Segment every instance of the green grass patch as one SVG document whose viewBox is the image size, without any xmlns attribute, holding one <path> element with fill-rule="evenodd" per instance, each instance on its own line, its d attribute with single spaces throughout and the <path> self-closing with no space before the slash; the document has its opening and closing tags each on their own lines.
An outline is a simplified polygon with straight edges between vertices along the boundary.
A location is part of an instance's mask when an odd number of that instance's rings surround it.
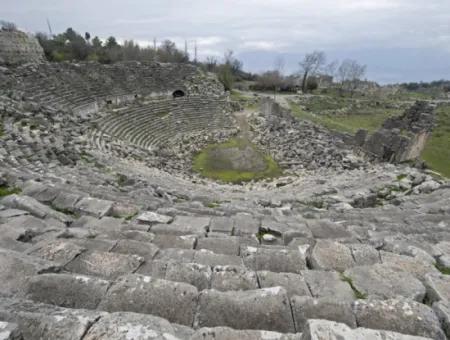
<svg viewBox="0 0 450 340">
<path fill-rule="evenodd" d="M 399 113 L 397 110 L 382 110 L 384 111 L 377 110 L 376 112 L 369 114 L 359 114 L 337 115 L 320 115 L 305 111 L 297 104 L 290 102 L 290 107 L 293 113 L 297 118 L 311 121 L 319 125 L 321 125 L 331 130 L 354 134 L 360 129 L 365 129 L 371 132 L 376 131 L 388 117 L 392 116 Z"/>
<path fill-rule="evenodd" d="M 280 175 L 282 172 L 272 157 L 261 152 L 252 144 L 248 141 L 243 139 L 235 138 L 223 143 L 210 145 L 194 157 L 192 169 L 205 177 L 224 182 L 239 184 L 245 182 L 267 178 L 272 178 Z M 245 171 L 237 170 L 230 166 L 230 160 L 226 157 L 222 158 L 218 158 L 216 154 L 220 151 L 235 148 L 234 152 L 244 151 L 250 147 L 253 151 L 253 155 L 259 157 L 265 163 L 265 169 L 261 171 Z"/>
<path fill-rule="evenodd" d="M 437 124 L 426 144 L 421 156 L 427 165 L 431 169 L 440 173 L 444 176 L 450 178 L 450 105 L 446 104 L 439 107 L 436 111 Z"/>
<path fill-rule="evenodd" d="M 0 186 L 0 197 L 2 197 L 14 194 L 18 194 L 22 191 L 21 190 L 20 188 L 13 188 L 4 186 Z"/>
<path fill-rule="evenodd" d="M 446 275 L 450 275 L 450 268 L 446 267 L 443 266 L 437 263 L 435 266 L 442 274 Z"/>
<path fill-rule="evenodd" d="M 356 288 L 355 287 L 351 278 L 346 276 L 342 273 L 341 274 L 341 280 L 348 283 L 352 289 L 356 298 L 359 299 L 367 299 L 367 294 L 365 294 L 361 292 Z"/>
<path fill-rule="evenodd" d="M 168 113 L 170 112 L 157 112 L 156 115 L 157 117 L 162 118 L 170 114 Z"/>
</svg>

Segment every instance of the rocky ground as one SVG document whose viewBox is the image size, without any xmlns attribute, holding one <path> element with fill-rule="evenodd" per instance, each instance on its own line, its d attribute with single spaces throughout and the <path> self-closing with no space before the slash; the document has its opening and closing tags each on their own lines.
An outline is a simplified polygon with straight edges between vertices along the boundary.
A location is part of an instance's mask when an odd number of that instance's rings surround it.
<svg viewBox="0 0 450 340">
<path fill-rule="evenodd" d="M 280 178 L 240 186 L 216 183 L 188 173 L 188 160 L 191 154 L 213 140 L 224 140 L 237 131 L 218 132 L 214 135 L 199 134 L 181 137 L 165 148 L 157 151 L 142 150 L 125 144 L 94 144 L 88 139 L 89 122 L 42 109 L 16 98 L 2 98 L 3 135 L 1 139 L 0 223 L 0 338 L 9 339 L 325 339 L 443 339 L 450 336 L 450 183 L 436 174 L 409 166 L 367 162 L 327 131 L 313 125 L 295 123 L 284 117 L 271 122 L 262 112 L 249 123 L 255 144 L 263 145 L 280 161 L 300 160 L 299 164 L 286 164 L 287 172 Z"/>
</svg>

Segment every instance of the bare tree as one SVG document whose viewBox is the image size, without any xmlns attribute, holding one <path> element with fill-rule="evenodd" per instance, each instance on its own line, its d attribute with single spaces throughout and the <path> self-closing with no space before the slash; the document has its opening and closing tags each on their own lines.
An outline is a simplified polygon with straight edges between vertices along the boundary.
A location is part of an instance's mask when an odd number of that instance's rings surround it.
<svg viewBox="0 0 450 340">
<path fill-rule="evenodd" d="M 336 75 L 337 70 L 339 65 L 339 61 L 337 60 L 335 60 L 325 66 L 324 70 L 324 74 L 333 77 L 337 76 Z"/>
<path fill-rule="evenodd" d="M 316 74 L 323 66 L 326 61 L 326 56 L 324 52 L 320 51 L 314 51 L 314 52 L 306 54 L 303 60 L 299 64 L 302 70 L 303 74 L 302 87 L 302 91 L 305 93 L 307 89 L 307 82 L 308 76 Z"/>
<path fill-rule="evenodd" d="M 218 61 L 216 57 L 214 56 L 209 56 L 207 57 L 205 62 L 206 68 L 208 72 L 214 72 L 217 66 Z"/>
<path fill-rule="evenodd" d="M 14 23 L 2 20 L 0 20 L 0 26 L 1 30 L 8 31 L 15 31 L 17 30 L 17 26 Z"/>
<path fill-rule="evenodd" d="M 339 80 L 341 84 L 341 90 L 346 89 L 353 95 L 366 71 L 366 65 L 361 65 L 355 60 L 348 59 L 343 61 L 337 71 L 337 75 Z"/>
</svg>

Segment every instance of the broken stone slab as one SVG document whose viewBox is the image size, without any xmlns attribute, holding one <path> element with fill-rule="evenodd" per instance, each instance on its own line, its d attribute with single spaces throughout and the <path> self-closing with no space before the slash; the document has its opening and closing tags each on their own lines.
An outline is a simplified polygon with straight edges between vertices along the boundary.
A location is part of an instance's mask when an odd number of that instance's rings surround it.
<svg viewBox="0 0 450 340">
<path fill-rule="evenodd" d="M 164 215 L 153 212 L 148 211 L 139 215 L 136 219 L 139 223 L 151 225 L 156 224 L 167 224 L 172 222 L 174 218 L 171 216 Z"/>
<path fill-rule="evenodd" d="M 211 289 L 215 289 L 220 291 L 224 291 L 253 290 L 259 288 L 257 277 L 256 273 L 245 269 L 240 266 L 216 266 L 212 268 Z"/>
<path fill-rule="evenodd" d="M 372 265 L 381 262 L 380 255 L 378 251 L 373 247 L 369 245 L 365 244 L 350 244 L 349 247 L 355 262 L 356 266 L 368 265 Z"/>
<path fill-rule="evenodd" d="M 211 267 L 195 263 L 178 263 L 171 261 L 166 265 L 165 275 L 164 277 L 166 280 L 178 282 L 184 282 L 192 285 L 200 291 L 209 288 L 212 274 Z"/>
<path fill-rule="evenodd" d="M 56 263 L 44 260 L 36 257 L 25 255 L 21 253 L 9 250 L 0 249 L 0 292 L 5 295 L 14 295 L 22 291 L 25 284 L 28 278 L 38 274 L 56 272 L 60 270 L 60 266 Z"/>
<path fill-rule="evenodd" d="M 56 211 L 45 205 L 33 198 L 28 196 L 22 196 L 14 194 L 4 197 L 1 201 L 2 204 L 8 207 L 17 209 L 27 211 L 34 216 L 43 219 L 47 217 L 53 218 L 66 224 L 70 224 L 73 220 L 72 218 L 60 212 Z"/>
<path fill-rule="evenodd" d="M 373 329 L 386 330 L 406 334 L 427 337 L 439 340 L 445 340 L 446 338 L 440 326 L 439 319 L 430 307 L 412 300 L 406 299 L 390 299 L 388 300 L 358 300 L 354 302 L 353 307 L 358 326 Z"/>
<path fill-rule="evenodd" d="M 131 219 L 136 215 L 137 215 L 139 211 L 139 207 L 135 206 L 135 205 L 119 203 L 120 202 L 115 202 L 113 205 L 109 215 L 116 218 L 120 218 Z"/>
<path fill-rule="evenodd" d="M 192 263 L 194 258 L 195 251 L 190 249 L 168 248 L 166 249 L 161 249 L 156 255 L 154 259 L 168 262 L 169 261 L 173 261 L 183 263 Z"/>
<path fill-rule="evenodd" d="M 0 321 L 0 340 L 19 340 L 23 339 L 21 333 L 17 324 L 8 322 Z"/>
<path fill-rule="evenodd" d="M 146 242 L 141 242 L 139 241 L 122 239 L 118 241 L 114 247 L 112 248 L 111 252 L 123 254 L 133 255 L 137 255 L 143 257 L 147 261 L 151 261 L 160 249 L 153 244 Z"/>
<path fill-rule="evenodd" d="M 127 340 L 131 339 L 136 340 L 157 339 L 174 340 L 179 339 L 179 340 L 188 338 L 194 331 L 184 332 L 180 335 L 179 327 L 175 327 L 165 319 L 151 315 L 146 315 L 128 312 L 118 312 L 107 314 L 101 317 L 89 330 L 82 340 Z"/>
<path fill-rule="evenodd" d="M 326 320 L 308 320 L 305 325 L 301 340 L 358 340 L 432 340 L 429 338 L 407 335 L 394 332 L 379 330 L 375 330 L 364 328 L 353 329 L 345 324 Z"/>
<path fill-rule="evenodd" d="M 52 202 L 52 206 L 61 211 L 66 211 L 75 212 L 75 207 L 77 202 L 81 199 L 80 195 L 68 192 L 61 191 L 55 198 Z"/>
<path fill-rule="evenodd" d="M 211 218 L 210 227 L 210 232 L 227 234 L 228 235 L 233 235 L 234 231 L 234 221 L 232 218 L 228 217 L 218 216 L 220 217 L 213 217 Z"/>
<path fill-rule="evenodd" d="M 197 250 L 203 249 L 212 251 L 217 254 L 220 254 L 237 256 L 239 255 L 240 241 L 240 237 L 231 236 L 226 237 L 206 237 L 198 238 L 196 246 Z"/>
<path fill-rule="evenodd" d="M 308 256 L 308 260 L 311 266 L 311 268 L 319 270 L 329 270 L 344 271 L 349 268 L 353 267 L 355 264 L 350 248 L 343 244 L 334 241 L 328 240 L 322 240 L 318 239 L 316 243 L 310 250 Z"/>
<path fill-rule="evenodd" d="M 257 234 L 261 226 L 261 222 L 260 219 L 256 218 L 252 215 L 248 213 L 238 213 L 233 217 L 234 223 L 234 235 L 239 236 L 249 235 L 253 235 Z"/>
<path fill-rule="evenodd" d="M 433 304 L 432 307 L 440 322 L 445 333 L 448 338 L 450 338 L 450 303 L 447 301 L 438 301 Z"/>
<path fill-rule="evenodd" d="M 125 239 L 143 242 L 147 242 L 151 243 L 155 240 L 155 235 L 151 233 L 146 231 L 136 230 L 125 230 L 120 233 L 120 237 Z"/>
<path fill-rule="evenodd" d="M 400 255 L 388 252 L 381 251 L 380 254 L 382 263 L 394 269 L 394 270 L 401 271 L 409 273 L 418 279 L 422 281 L 424 280 L 427 274 L 439 274 L 439 272 L 433 264 L 421 260 L 410 256 Z"/>
<path fill-rule="evenodd" d="M 361 266 L 352 268 L 344 272 L 344 275 L 351 280 L 353 286 L 357 291 L 365 296 L 377 299 L 386 299 L 393 298 L 400 296 L 421 302 L 424 299 L 426 290 L 422 283 L 409 273 L 395 270 L 390 267 L 383 264 L 376 264 L 372 266 Z"/>
<path fill-rule="evenodd" d="M 171 224 L 157 224 L 150 227 L 150 232 L 157 234 L 166 234 L 178 236 L 191 235 L 201 235 L 205 236 L 208 230 L 210 222 L 210 217 L 181 216 L 177 216 Z"/>
<path fill-rule="evenodd" d="M 33 339 L 50 339 L 73 340 L 81 340 L 91 325 L 105 313 L 93 311 L 72 309 L 67 309 L 54 306 L 17 299 L 0 298 L 0 318 L 6 321 L 16 323 L 19 328 L 24 340 Z"/>
<path fill-rule="evenodd" d="M 16 209 L 6 209 L 4 210 L 0 210 L 0 219 L 5 219 L 24 215 L 28 215 L 30 213 L 27 211 Z"/>
<path fill-rule="evenodd" d="M 268 271 L 258 271 L 257 274 L 258 280 L 261 288 L 266 288 L 278 286 L 285 288 L 289 297 L 296 295 L 301 296 L 311 296 L 311 294 L 303 276 L 298 274 L 290 273 L 276 273 Z"/>
<path fill-rule="evenodd" d="M 99 218 L 100 218 L 109 214 L 113 206 L 114 202 L 106 200 L 89 197 L 84 197 L 75 204 L 75 208 L 78 212 Z"/>
<path fill-rule="evenodd" d="M 46 260 L 55 262 L 63 266 L 67 264 L 71 261 L 77 256 L 86 250 L 86 248 L 81 247 L 73 243 L 63 240 L 51 240 L 47 241 L 41 241 L 37 243 L 27 250 L 25 253 L 32 256 L 36 256 Z"/>
<path fill-rule="evenodd" d="M 177 235 L 153 234 L 155 235 L 152 242 L 161 249 L 171 248 L 192 249 L 194 248 L 197 239 L 195 235 L 175 236 Z"/>
<path fill-rule="evenodd" d="M 134 272 L 144 261 L 142 257 L 134 255 L 127 255 L 115 253 L 92 251 L 81 254 L 65 267 L 68 271 L 80 274 L 98 276 L 109 280 L 113 280 L 125 274 Z"/>
<path fill-rule="evenodd" d="M 25 183 L 23 187 L 22 192 L 24 195 L 32 197 L 39 201 L 43 203 L 48 203 L 52 202 L 56 198 L 60 191 L 60 189 L 50 185 L 51 184 L 45 184 L 30 180 Z"/>
<path fill-rule="evenodd" d="M 255 340 L 301 340 L 301 333 L 293 334 L 286 334 L 275 332 L 270 331 L 252 330 L 237 330 L 227 327 L 222 327 L 206 328 L 206 327 L 198 330 L 193 334 L 189 340 L 234 340 L 238 339 Z"/>
<path fill-rule="evenodd" d="M 171 322 L 177 323 L 188 326 L 192 325 L 197 304 L 198 292 L 194 286 L 184 283 L 169 281 L 136 274 L 121 276 L 108 290 L 107 294 L 98 307 L 99 310 L 103 310 L 111 312 L 120 311 L 137 312 L 135 313 L 150 314 L 165 318 Z"/>
<path fill-rule="evenodd" d="M 341 225 L 332 221 L 322 219 L 324 220 L 308 220 L 307 223 L 308 228 L 316 239 L 344 239 L 353 238 L 352 234 L 348 231 Z"/>
<path fill-rule="evenodd" d="M 311 293 L 312 297 L 319 298 L 332 297 L 342 301 L 351 301 L 355 300 L 355 294 L 354 292 L 348 283 L 343 281 L 342 278 L 338 272 L 333 271 L 305 270 L 300 273 L 304 278 Z"/>
<path fill-rule="evenodd" d="M 252 270 L 259 271 L 263 270 L 275 272 L 284 272 L 299 273 L 306 268 L 306 258 L 301 252 L 287 248 L 274 246 L 272 247 L 253 247 L 241 247 L 241 256 L 246 267 Z"/>
<path fill-rule="evenodd" d="M 200 293 L 198 311 L 194 325 L 195 328 L 200 327 L 208 327 L 225 326 L 237 329 L 251 329 L 275 331 L 286 333 L 295 331 L 288 298 L 286 290 L 281 287 L 273 287 L 256 290 L 238 291 L 221 292 L 214 290 L 205 290 Z"/>
<path fill-rule="evenodd" d="M 215 266 L 242 266 L 243 264 L 241 257 L 237 256 L 220 254 L 216 254 L 211 251 L 202 249 L 194 252 L 193 262 L 196 263 L 212 267 Z"/>
<path fill-rule="evenodd" d="M 116 242 L 109 240 L 104 239 L 86 238 L 79 238 L 81 239 L 73 238 L 68 238 L 67 241 L 75 244 L 90 251 L 93 251 L 108 252 L 113 248 L 116 243 Z M 72 228 L 69 229 L 72 230 Z"/>
<path fill-rule="evenodd" d="M 111 282 L 101 279 L 82 275 L 60 274 L 41 274 L 30 278 L 22 295 L 26 298 L 35 301 L 58 306 L 63 307 L 81 309 L 95 309 L 105 295 Z"/>
<path fill-rule="evenodd" d="M 296 327 L 296 330 L 300 332 L 304 330 L 306 321 L 309 319 L 323 319 L 343 323 L 352 328 L 356 328 L 357 326 L 356 320 L 352 308 L 351 302 L 341 301 L 334 298 L 321 298 L 317 299 L 306 296 L 295 296 L 291 298 L 291 303 L 292 311 Z"/>
<path fill-rule="evenodd" d="M 424 284 L 426 288 L 427 292 L 427 298 L 430 303 L 437 301 L 443 301 L 450 302 L 450 276 L 439 273 L 440 274 L 427 274 L 424 279 Z"/>
</svg>

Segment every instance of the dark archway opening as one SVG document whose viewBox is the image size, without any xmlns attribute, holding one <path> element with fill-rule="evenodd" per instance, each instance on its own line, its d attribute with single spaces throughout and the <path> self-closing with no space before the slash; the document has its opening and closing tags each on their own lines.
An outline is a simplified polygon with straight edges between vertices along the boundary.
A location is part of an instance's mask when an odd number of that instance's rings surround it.
<svg viewBox="0 0 450 340">
<path fill-rule="evenodd" d="M 173 98 L 175 98 L 184 97 L 185 95 L 184 91 L 180 90 L 177 90 L 172 93 Z"/>
</svg>

